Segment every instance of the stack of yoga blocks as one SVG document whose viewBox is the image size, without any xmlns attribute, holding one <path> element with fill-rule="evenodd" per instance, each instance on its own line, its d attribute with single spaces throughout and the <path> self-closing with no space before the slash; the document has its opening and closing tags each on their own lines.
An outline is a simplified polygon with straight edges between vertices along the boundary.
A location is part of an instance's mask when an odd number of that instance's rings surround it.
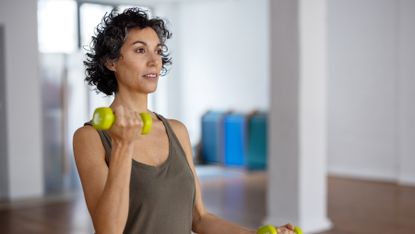
<svg viewBox="0 0 415 234">
<path fill-rule="evenodd" d="M 202 162 L 209 164 L 218 164 L 230 167 L 239 167 L 246 168 L 250 170 L 261 170 L 266 169 L 267 153 L 267 113 L 257 111 L 248 114 L 222 111 L 208 111 L 202 116 L 201 125 L 201 154 Z"/>
</svg>

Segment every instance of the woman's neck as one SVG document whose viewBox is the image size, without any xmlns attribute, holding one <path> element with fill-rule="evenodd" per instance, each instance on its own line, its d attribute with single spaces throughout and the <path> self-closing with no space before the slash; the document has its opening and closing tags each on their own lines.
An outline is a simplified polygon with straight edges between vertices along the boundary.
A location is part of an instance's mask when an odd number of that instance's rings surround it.
<svg viewBox="0 0 415 234">
<path fill-rule="evenodd" d="M 133 93 L 135 94 L 128 93 L 130 94 L 117 93 L 115 96 L 114 100 L 111 105 L 111 107 L 113 107 L 121 105 L 133 111 L 140 112 L 147 112 L 148 110 L 148 95 L 146 94 Z"/>
</svg>

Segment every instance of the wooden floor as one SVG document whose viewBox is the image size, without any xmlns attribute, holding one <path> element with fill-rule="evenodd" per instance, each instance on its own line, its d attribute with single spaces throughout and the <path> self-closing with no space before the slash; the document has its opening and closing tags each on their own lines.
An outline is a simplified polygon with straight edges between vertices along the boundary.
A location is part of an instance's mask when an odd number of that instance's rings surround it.
<svg viewBox="0 0 415 234">
<path fill-rule="evenodd" d="M 320 234 L 365 234 L 394 233 L 415 234 L 415 187 L 405 187 L 390 183 L 376 182 L 328 177 L 328 213 L 333 225 L 333 229 Z M 58 233 L 67 234 L 75 234 L 94 233 L 86 209 L 81 192 L 73 192 L 65 195 L 50 197 L 42 199 L 13 202 L 0 202 L 0 233 L 5 234 L 41 233 L 46 234 Z M 265 215 L 265 190 L 267 178 L 264 172 L 253 172 L 247 173 L 240 170 L 226 170 L 219 168 L 199 168 L 198 172 L 201 179 L 203 195 L 208 210 L 215 214 L 225 218 L 250 227 L 256 227 L 261 224 Z"/>
</svg>

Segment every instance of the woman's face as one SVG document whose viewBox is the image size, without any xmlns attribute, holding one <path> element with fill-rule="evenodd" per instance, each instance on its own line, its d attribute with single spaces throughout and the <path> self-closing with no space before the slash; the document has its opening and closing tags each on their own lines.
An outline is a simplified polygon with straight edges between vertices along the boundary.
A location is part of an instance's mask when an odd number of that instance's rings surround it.
<svg viewBox="0 0 415 234">
<path fill-rule="evenodd" d="M 107 66 L 110 70 L 114 71 L 118 84 L 118 92 L 133 91 L 143 93 L 150 93 L 156 90 L 159 77 L 162 65 L 162 59 L 161 54 L 162 50 L 162 46 L 156 32 L 151 28 L 147 27 L 142 29 L 136 28 L 130 29 L 126 39 L 120 50 L 120 58 L 113 62 L 108 63 Z"/>
</svg>

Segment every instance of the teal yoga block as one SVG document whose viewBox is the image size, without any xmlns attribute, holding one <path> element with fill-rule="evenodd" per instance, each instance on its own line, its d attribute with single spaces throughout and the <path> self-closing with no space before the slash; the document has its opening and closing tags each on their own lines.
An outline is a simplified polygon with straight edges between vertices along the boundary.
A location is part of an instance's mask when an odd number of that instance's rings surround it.
<svg viewBox="0 0 415 234">
<path fill-rule="evenodd" d="M 208 111 L 202 116 L 201 141 L 201 145 L 202 161 L 207 164 L 212 164 L 223 163 L 224 151 L 223 124 L 223 120 L 226 112 L 216 111 Z"/>
<path fill-rule="evenodd" d="M 247 132 L 248 130 L 247 146 L 246 167 L 251 170 L 262 170 L 266 169 L 267 159 L 267 125 L 267 113 L 263 112 L 259 112 L 252 115 L 248 118 L 248 123 Z"/>
<path fill-rule="evenodd" d="M 229 166 L 244 167 L 245 165 L 246 143 L 246 120 L 245 115 L 236 113 L 232 113 L 226 115 L 224 119 L 224 132 L 225 144 L 224 148 L 225 148 L 224 162 L 225 166 Z"/>
</svg>

